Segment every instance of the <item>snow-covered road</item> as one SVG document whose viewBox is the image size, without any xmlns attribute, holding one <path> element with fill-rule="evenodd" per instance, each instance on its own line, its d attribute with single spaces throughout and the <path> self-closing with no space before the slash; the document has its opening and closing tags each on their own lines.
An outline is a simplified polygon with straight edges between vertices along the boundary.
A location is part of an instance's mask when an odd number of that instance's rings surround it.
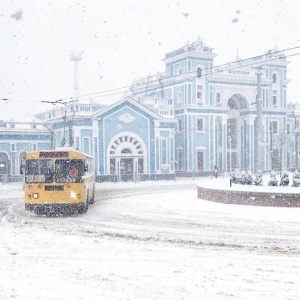
<svg viewBox="0 0 300 300">
<path fill-rule="evenodd" d="M 70 217 L 48 218 L 24 211 L 23 190 L 19 187 L 0 186 L 0 235 L 0 299 L 162 299 L 298 299 L 300 292 L 300 208 L 253 207 L 221 204 L 198 199 L 195 182 L 184 182 L 159 182 L 116 184 L 97 184 L 96 201 L 86 214 Z M 202 179 L 211 181 L 212 185 L 219 184 L 216 179 Z"/>
</svg>

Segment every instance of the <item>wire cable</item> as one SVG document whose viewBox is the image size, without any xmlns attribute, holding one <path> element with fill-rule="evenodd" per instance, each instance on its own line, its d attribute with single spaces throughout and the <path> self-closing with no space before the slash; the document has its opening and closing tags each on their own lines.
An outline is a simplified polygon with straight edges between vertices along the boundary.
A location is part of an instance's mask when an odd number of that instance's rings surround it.
<svg viewBox="0 0 300 300">
<path fill-rule="evenodd" d="M 80 95 L 77 100 L 73 97 L 69 97 L 56 100 L 52 101 L 38 100 L 22 100 L 6 98 L 0 98 L 0 101 L 10 101 L 33 102 L 48 103 L 54 105 L 60 104 L 67 105 L 73 102 L 77 102 L 82 100 L 90 99 L 91 95 L 95 98 L 100 98 L 115 95 L 126 92 L 128 88 L 134 88 L 139 89 L 138 84 L 142 87 L 147 86 L 152 83 L 159 81 L 159 84 L 150 87 L 151 89 L 162 88 L 162 84 L 161 81 L 165 79 L 172 78 L 180 77 L 183 75 L 189 75 L 187 74 L 195 75 L 196 71 L 191 71 L 183 74 L 179 74 L 171 77 L 160 78 L 150 81 L 139 83 L 134 86 L 132 84 L 130 85 L 107 90 L 97 92 L 83 95 Z M 205 71 L 213 69 L 216 71 L 205 73 L 204 72 L 204 76 L 210 75 L 236 69 L 239 69 L 265 63 L 269 61 L 279 60 L 279 59 L 296 56 L 300 54 L 300 52 L 293 54 L 281 56 L 277 56 L 273 58 L 252 62 L 248 64 L 231 67 L 231 65 L 235 64 L 239 64 L 242 62 L 251 60 L 265 56 L 272 55 L 289 51 L 300 48 L 300 46 L 295 46 L 295 47 L 284 49 L 282 50 L 255 56 L 239 60 L 210 67 L 202 69 L 202 71 Z M 218 68 L 227 67 L 229 68 L 222 70 L 215 70 Z M 109 93 L 104 95 L 97 95 L 99 94 L 103 94 L 105 93 Z M 122 90 L 118 92 L 118 90 Z M 190 77 L 193 78 L 194 76 Z"/>
</svg>

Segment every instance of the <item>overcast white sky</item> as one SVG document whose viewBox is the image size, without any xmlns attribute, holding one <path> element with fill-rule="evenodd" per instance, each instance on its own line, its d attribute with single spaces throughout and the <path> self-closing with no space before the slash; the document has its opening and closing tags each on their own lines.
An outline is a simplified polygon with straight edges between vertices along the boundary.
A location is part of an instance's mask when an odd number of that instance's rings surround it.
<svg viewBox="0 0 300 300">
<path fill-rule="evenodd" d="M 193 42 L 199 35 L 208 46 L 213 48 L 218 55 L 214 64 L 224 63 L 235 59 L 237 50 L 241 59 L 262 54 L 276 45 L 281 49 L 285 49 L 300 46 L 299 30 L 300 26 L 300 2 L 296 0 L 285 1 L 273 0 L 230 0 L 189 0 L 185 1 L 163 0 L 156 1 L 118 0 L 63 1 L 59 0 L 7 0 L 0 2 L 0 16 L 1 20 L 0 35 L 0 98 L 14 99 L 8 102 L 0 101 L 0 118 L 25 115 L 29 117 L 40 110 L 53 108 L 53 105 L 41 105 L 37 103 L 42 100 L 53 101 L 62 98 L 68 98 L 74 96 L 74 79 L 73 64 L 70 60 L 70 55 L 73 50 L 84 51 L 82 60 L 79 64 L 79 95 L 85 95 L 130 85 L 134 79 L 164 71 L 164 65 L 161 61 L 166 53 L 184 45 L 186 41 Z M 291 81 L 288 91 L 289 102 L 298 101 L 300 54 L 289 58 L 290 63 L 288 77 Z M 112 95 L 108 99 L 98 95 L 93 99 L 98 102 L 119 100 L 122 94 Z M 300 49 L 284 53 L 288 55 L 300 53 Z M 236 17 L 239 22 L 231 22 Z"/>
</svg>

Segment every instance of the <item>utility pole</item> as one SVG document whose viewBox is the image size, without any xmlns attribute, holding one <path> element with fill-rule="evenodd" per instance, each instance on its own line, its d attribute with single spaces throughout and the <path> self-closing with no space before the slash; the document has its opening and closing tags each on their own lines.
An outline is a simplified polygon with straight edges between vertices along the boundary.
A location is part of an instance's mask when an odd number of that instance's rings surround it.
<svg viewBox="0 0 300 300">
<path fill-rule="evenodd" d="M 257 107 L 257 134 L 258 132 L 257 141 L 257 169 L 259 169 L 263 171 L 264 167 L 264 162 L 263 158 L 264 152 L 264 142 L 263 135 L 262 116 L 262 106 L 261 87 L 261 79 L 262 73 L 259 71 L 257 74 L 257 103 L 256 101 Z"/>
<path fill-rule="evenodd" d="M 67 115 L 66 117 L 66 112 L 65 110 L 65 115 L 62 117 L 64 121 L 64 126 L 63 137 L 61 141 L 60 147 L 66 146 L 65 145 L 66 141 L 65 137 L 66 125 Z"/>
</svg>

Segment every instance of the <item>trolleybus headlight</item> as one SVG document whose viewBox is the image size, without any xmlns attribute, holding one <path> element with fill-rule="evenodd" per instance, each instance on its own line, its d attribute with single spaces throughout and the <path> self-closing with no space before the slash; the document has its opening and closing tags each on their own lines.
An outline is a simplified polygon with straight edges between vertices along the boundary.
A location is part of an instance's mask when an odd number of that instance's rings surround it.
<svg viewBox="0 0 300 300">
<path fill-rule="evenodd" d="M 34 199 L 37 199 L 38 198 L 38 194 L 36 193 L 34 193 L 33 196 Z"/>
<path fill-rule="evenodd" d="M 75 192 L 71 192 L 70 195 L 71 198 L 76 198 L 76 193 Z"/>
</svg>

